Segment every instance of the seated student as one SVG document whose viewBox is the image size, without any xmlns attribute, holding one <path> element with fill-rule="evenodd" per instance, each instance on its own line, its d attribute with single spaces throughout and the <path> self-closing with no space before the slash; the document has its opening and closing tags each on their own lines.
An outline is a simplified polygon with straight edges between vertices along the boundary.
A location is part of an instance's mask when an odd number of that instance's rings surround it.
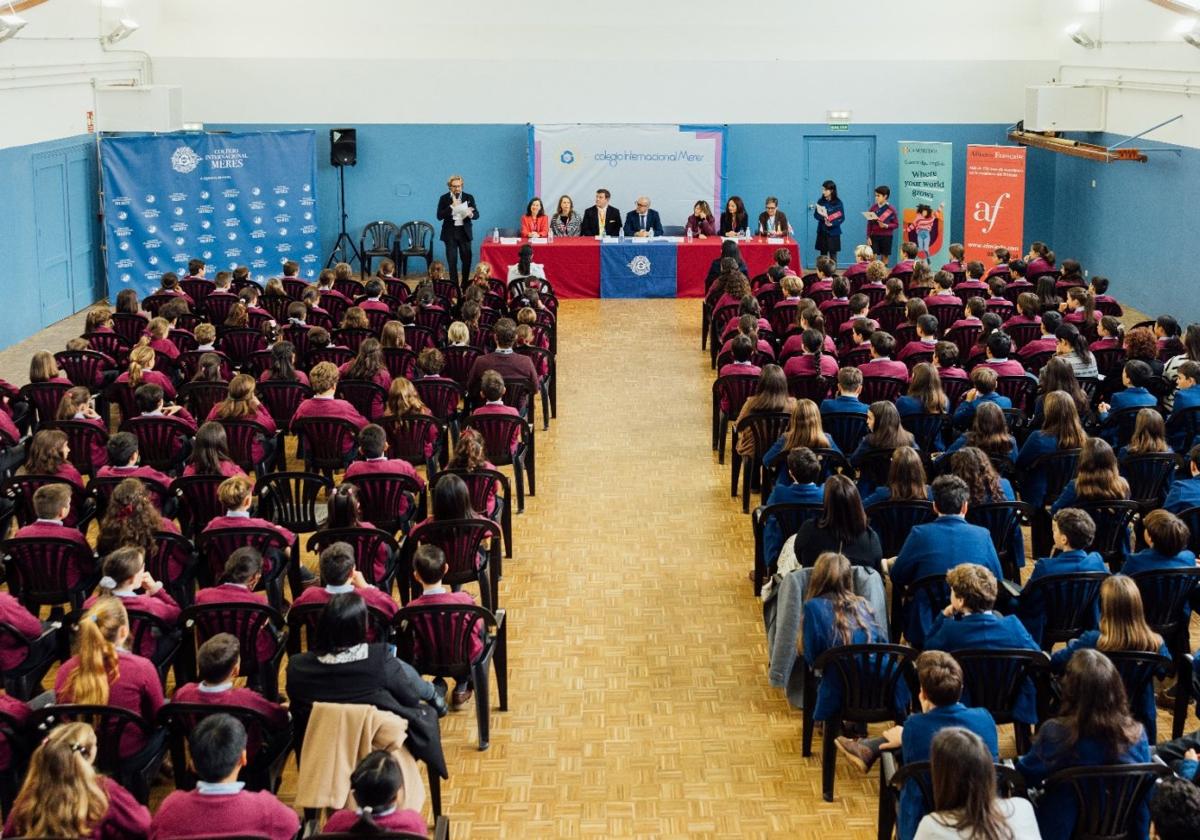
<svg viewBox="0 0 1200 840">
<path fill-rule="evenodd" d="M 360 345 L 355 359 L 345 363 L 338 368 L 339 378 L 346 380 L 372 382 L 386 390 L 391 386 L 392 378 L 383 358 L 382 346 L 376 338 L 368 338 Z M 378 416 L 382 413 L 382 397 L 374 401 L 371 408 L 372 416 Z"/>
<path fill-rule="evenodd" d="M 243 546 L 233 551 L 226 561 L 221 575 L 215 585 L 201 589 L 195 594 L 196 605 L 242 603 L 268 606 L 266 593 L 256 591 L 261 581 L 264 564 L 263 556 L 255 547 Z M 268 662 L 279 649 L 279 641 L 273 629 L 265 624 L 259 633 L 256 645 L 256 651 L 259 662 Z M 302 578 L 307 571 L 309 580 L 314 577 L 306 567 L 302 567 Z"/>
<path fill-rule="evenodd" d="M 357 305 L 365 311 L 378 311 L 389 312 L 390 308 L 388 304 L 381 300 L 382 295 L 386 292 L 386 288 L 383 282 L 377 278 L 372 278 L 366 282 L 364 289 L 367 298 L 360 301 Z"/>
<path fill-rule="evenodd" d="M 1125 362 L 1122 372 L 1122 379 L 1125 389 L 1112 394 L 1109 401 L 1100 403 L 1098 407 L 1101 424 L 1100 435 L 1111 444 L 1116 445 L 1120 431 L 1115 424 L 1108 423 L 1109 413 L 1128 408 L 1153 407 L 1157 405 L 1157 399 L 1147 388 L 1153 377 L 1150 367 L 1144 362 L 1136 359 Z"/>
<path fill-rule="evenodd" d="M 144 344 L 149 346 L 155 353 L 164 357 L 173 362 L 178 358 L 180 351 L 173 341 L 169 339 L 170 325 L 166 318 L 156 317 L 150 320 L 147 326 L 146 334 L 140 339 L 139 346 Z"/>
<path fill-rule="evenodd" d="M 875 616 L 866 600 L 854 593 L 852 565 L 844 555 L 826 551 L 817 558 L 805 595 L 803 614 L 802 644 L 804 657 L 810 668 L 823 653 L 832 648 L 853 644 L 877 643 L 886 640 L 887 634 L 882 625 L 883 618 Z M 813 720 L 826 721 L 839 716 L 842 704 L 842 687 L 839 679 L 820 679 L 813 715 Z M 898 685 L 895 698 L 898 711 L 909 707 L 910 699 L 903 685 Z"/>
<path fill-rule="evenodd" d="M 1090 648 L 1105 652 L 1133 652 L 1156 653 L 1169 658 L 1170 654 L 1161 637 L 1146 624 L 1141 594 L 1133 579 L 1122 574 L 1109 576 L 1102 584 L 1100 592 L 1098 629 L 1093 629 L 1070 641 L 1066 647 L 1054 653 L 1051 658 L 1054 669 L 1061 672 L 1077 650 Z M 1147 682 L 1142 695 L 1128 698 L 1132 712 L 1147 728 L 1148 739 L 1152 744 L 1156 739 L 1156 708 L 1153 682 Z"/>
<path fill-rule="evenodd" d="M 806 292 L 810 297 L 816 292 L 831 291 L 837 268 L 836 262 L 828 257 L 818 257 L 815 266 L 816 279 L 807 287 Z"/>
<path fill-rule="evenodd" d="M 1094 296 L 1094 300 L 1095 304 L 1098 308 L 1104 305 L 1108 305 L 1115 308 L 1115 312 L 1110 313 L 1119 318 L 1123 314 L 1119 303 L 1115 298 L 1107 294 L 1109 288 L 1110 282 L 1108 278 L 1103 276 L 1095 275 L 1090 278 L 1089 287 Z"/>
<path fill-rule="evenodd" d="M 862 319 L 869 325 L 871 330 L 878 329 L 878 323 L 869 318 L 870 300 L 867 295 L 860 292 L 850 296 L 848 303 L 850 310 L 850 317 L 843 323 L 837 326 L 837 340 L 843 344 L 847 343 L 856 321 Z"/>
<path fill-rule="evenodd" d="M 965 516 L 970 498 L 970 489 L 961 478 L 951 475 L 938 477 L 932 484 L 933 503 L 938 518 L 932 522 L 914 527 L 909 533 L 899 555 L 890 562 L 885 559 L 884 564 L 894 585 L 906 586 L 922 578 L 946 573 L 964 558 L 969 557 L 981 564 L 999 580 L 1003 575 L 990 533 L 987 529 L 966 522 Z M 930 611 L 928 603 L 914 603 L 908 606 L 899 622 L 910 644 L 922 647 L 932 623 L 926 624 L 926 614 Z"/>
<path fill-rule="evenodd" d="M 947 333 L 955 328 L 969 326 L 980 326 L 982 323 L 982 319 L 986 312 L 986 304 L 982 298 L 973 297 L 966 300 L 964 307 L 964 317 L 952 323 L 947 329 Z"/>
<path fill-rule="evenodd" d="M 1060 306 L 1060 310 L 1063 314 L 1065 323 L 1071 323 L 1078 326 L 1083 325 L 1094 326 L 1102 314 L 1096 310 L 1094 295 L 1087 289 L 1080 287 L 1072 287 L 1067 292 L 1066 299 Z"/>
<path fill-rule="evenodd" d="M 404 796 L 404 781 L 399 764 L 390 752 L 377 750 L 365 756 L 358 764 L 351 776 L 350 783 L 357 809 L 343 809 L 333 813 L 323 827 L 323 833 L 342 833 L 368 836 L 381 833 L 404 833 L 425 836 L 428 830 L 424 818 L 419 812 L 403 808 Z"/>
<path fill-rule="evenodd" d="M 1190 478 L 1175 480 L 1171 485 L 1162 508 L 1176 514 L 1189 508 L 1200 505 L 1200 443 L 1191 447 L 1187 454 L 1187 460 Z"/>
<path fill-rule="evenodd" d="M 197 475 L 219 475 L 227 478 L 245 475 L 244 471 L 230 459 L 226 431 L 219 423 L 209 421 L 200 426 L 193 441 L 193 446 L 189 461 L 182 474 L 185 477 Z"/>
<path fill-rule="evenodd" d="M 424 402 L 413 383 L 399 375 L 393 380 L 387 395 L 383 418 L 432 417 L 432 411 Z M 437 425 L 428 425 L 425 431 L 424 456 L 429 459 L 439 447 L 440 434 Z"/>
<path fill-rule="evenodd" d="M 858 368 L 848 367 L 841 367 L 837 375 L 837 396 L 825 399 L 821 402 L 820 411 L 822 415 L 834 412 L 850 412 L 866 415 L 869 407 L 858 399 L 862 389 L 862 374 Z"/>
<path fill-rule="evenodd" d="M 1090 437 L 1083 444 L 1079 457 L 1075 477 L 1068 482 L 1051 507 L 1053 513 L 1082 501 L 1101 501 L 1124 500 L 1129 498 L 1129 483 L 1119 472 L 1119 464 L 1114 452 L 1108 443 L 1099 438 Z"/>
<path fill-rule="evenodd" d="M 759 332 L 762 327 L 761 320 L 755 313 L 747 313 L 739 316 L 735 321 L 731 321 L 730 325 L 736 330 L 737 334 L 748 336 L 754 343 L 756 350 L 772 358 L 775 354 L 773 346 L 766 340 L 759 337 Z M 721 347 L 719 355 L 730 351 L 732 341 L 735 336 L 731 335 Z M 748 296 L 749 302 L 754 300 Z"/>
<path fill-rule="evenodd" d="M 931 629 L 926 635 L 924 644 L 927 649 L 942 650 L 951 653 L 961 650 L 1018 649 L 1038 651 L 1040 646 L 1017 617 L 1012 615 L 1002 616 L 993 611 L 998 592 L 997 576 L 983 566 L 972 563 L 962 563 L 949 570 L 946 577 L 950 588 L 950 604 L 935 618 Z M 1019 722 L 1035 725 L 1038 721 L 1035 685 L 1027 679 L 1014 705 L 1013 716 Z"/>
<path fill-rule="evenodd" d="M 1124 327 L 1117 318 L 1110 316 L 1102 316 L 1097 325 L 1097 339 L 1090 343 L 1089 349 L 1094 352 L 1100 350 L 1115 350 L 1123 347 L 1125 336 Z"/>
<path fill-rule="evenodd" d="M 984 279 L 984 267 L 981 262 L 972 260 L 966 263 L 965 267 L 966 279 L 954 286 L 955 293 L 961 294 L 966 291 L 974 291 L 980 293 L 988 292 L 988 286 Z"/>
<path fill-rule="evenodd" d="M 818 310 L 824 314 L 827 310 L 833 307 L 843 305 L 848 305 L 850 288 L 848 280 L 844 277 L 834 277 L 832 281 L 830 289 L 832 296 L 818 304 Z"/>
<path fill-rule="evenodd" d="M 8 625 L 32 646 L 27 652 L 25 645 L 19 645 L 16 639 L 6 634 L 0 637 L 0 672 L 7 672 L 24 662 L 27 656 L 37 659 L 54 650 L 57 644 L 57 633 L 46 633 L 53 625 L 48 622 L 44 624 L 15 597 L 7 592 L 0 592 L 0 621 Z M 0 711 L 4 711 L 8 697 L 0 689 Z M 6 746 L 0 738 L 0 755 Z M 0 761 L 0 770 L 7 769 L 4 761 Z M 25 705 L 20 701 L 14 701 L 20 705 Z"/>
<path fill-rule="evenodd" d="M 820 556 L 827 552 L 835 552 L 845 557 L 851 564 L 880 571 L 882 552 L 878 535 L 870 526 L 857 487 L 852 479 L 843 475 L 832 475 L 826 481 L 823 488 L 823 512 L 820 517 L 807 519 L 801 524 L 794 543 L 797 563 L 803 567 L 813 567 Z"/>
<path fill-rule="evenodd" d="M 1186 439 L 1187 431 L 1184 419 L 1187 415 L 1188 410 L 1200 406 L 1200 363 L 1189 360 L 1179 365 L 1176 372 L 1176 388 L 1171 412 L 1167 422 L 1171 445 L 1177 451 L 1187 451 L 1194 441 Z"/>
<path fill-rule="evenodd" d="M 862 348 L 870 352 L 870 337 L 878 328 L 878 322 L 873 319 L 862 317 L 851 319 L 847 331 L 840 336 L 844 344 L 845 352 Z M 793 335 L 788 341 L 792 341 L 797 337 Z"/>
<path fill-rule="evenodd" d="M 1019 258 L 1008 262 L 1008 288 L 1011 294 L 1013 289 L 1020 290 L 1019 293 L 1030 292 L 1034 292 L 1036 285 L 1027 279 L 1028 267 L 1028 263 L 1024 260 Z"/>
<path fill-rule="evenodd" d="M 864 773 L 869 771 L 884 750 L 901 749 L 904 765 L 929 760 L 931 743 L 938 732 L 951 727 L 960 727 L 974 733 L 983 739 L 993 759 L 998 759 L 998 740 L 996 723 L 987 709 L 966 707 L 961 701 L 963 689 L 963 675 L 960 664 L 948 653 L 937 650 L 926 650 L 916 658 L 916 670 L 920 689 L 918 697 L 923 712 L 908 717 L 903 724 L 891 727 L 881 737 L 856 739 L 843 736 L 836 738 L 835 743 L 842 755 Z M 925 812 L 921 792 L 916 783 L 908 783 L 902 789 L 897 824 L 897 836 L 902 840 L 911 840 Z"/>
<path fill-rule="evenodd" d="M 334 595 L 355 592 L 364 599 L 368 606 L 382 613 L 390 620 L 400 608 L 389 594 L 368 583 L 362 572 L 357 569 L 354 548 L 346 542 L 335 542 L 324 549 L 319 556 L 321 586 L 308 587 L 296 598 L 293 607 L 311 604 L 326 604 Z"/>
<path fill-rule="evenodd" d="M 277 381 L 286 382 L 297 382 L 304 385 L 309 385 L 308 374 L 296 368 L 296 358 L 295 345 L 289 341 L 280 341 L 271 347 L 271 359 L 269 367 L 260 374 L 258 381 L 263 382 Z"/>
<path fill-rule="evenodd" d="M 50 731 L 33 752 L 24 780 L 3 825 L 4 837 L 87 837 L 108 840 L 134 840 L 147 837 L 151 824 L 150 811 L 118 782 L 96 772 L 97 740 L 95 732 L 88 723 L 70 722 L 58 725 Z"/>
<path fill-rule="evenodd" d="M 862 502 L 869 517 L 871 506 L 891 501 L 925 501 L 931 498 L 923 464 L 917 450 L 910 446 L 899 446 L 894 449 L 891 456 L 886 484 L 879 485 L 870 494 L 863 497 Z"/>
<path fill-rule="evenodd" d="M 1052 516 L 1052 534 L 1054 553 L 1037 560 L 1019 599 L 1016 613 L 1031 635 L 1040 643 L 1045 623 L 1044 605 L 1042 594 L 1029 588 L 1031 583 L 1046 576 L 1087 572 L 1109 572 L 1108 567 L 1099 554 L 1087 550 L 1095 536 L 1096 527 L 1090 515 L 1085 511 L 1075 508 L 1062 508 Z M 1101 617 L 1098 603 L 1092 615 L 1091 627 L 1098 626 Z"/>
<path fill-rule="evenodd" d="M 1024 476 L 1021 482 L 1022 500 L 1036 508 L 1042 507 L 1046 490 L 1046 476 L 1042 471 L 1029 469 L 1040 457 L 1060 450 L 1081 449 L 1087 439 L 1072 397 L 1065 391 L 1053 391 L 1045 395 L 1043 402 L 1044 420 L 1041 427 L 1031 432 L 1021 447 L 1016 464 L 1018 471 Z"/>
<path fill-rule="evenodd" d="M 380 475 L 403 475 L 415 480 L 422 490 L 425 486 L 425 480 L 410 463 L 402 459 L 390 459 L 385 456 L 388 448 L 386 434 L 383 428 L 376 424 L 369 424 L 359 433 L 358 440 L 359 460 L 353 461 L 345 471 L 344 480 L 348 482 L 359 476 Z"/>
<path fill-rule="evenodd" d="M 1132 435 L 1129 442 L 1118 451 L 1118 458 L 1123 462 L 1127 457 L 1149 454 L 1174 454 L 1166 436 L 1166 427 L 1162 416 L 1156 408 L 1143 408 L 1138 411 Z M 1173 481 L 1173 472 L 1167 482 Z"/>
<path fill-rule="evenodd" d="M 986 274 L 985 279 L 995 276 L 1006 278 L 1010 277 L 1010 252 L 1007 248 L 999 247 L 992 250 L 992 255 L 995 261 L 994 265 L 988 269 Z"/>
<path fill-rule="evenodd" d="M 1057 332 L 1062 323 L 1060 314 L 1055 311 L 1048 311 L 1041 314 L 1040 336 L 1028 342 L 1016 352 L 1019 360 L 1026 360 L 1039 353 L 1056 351 L 1058 346 Z"/>
<path fill-rule="evenodd" d="M 447 605 L 453 604 L 476 605 L 473 596 L 463 591 L 450 591 L 442 582 L 448 568 L 443 551 L 434 545 L 422 545 L 415 551 L 413 577 L 422 588 L 422 594 L 408 603 L 407 607 Z M 470 678 L 456 684 L 451 696 L 451 709 L 457 709 L 470 700 L 473 693 L 473 686 Z M 470 655 L 473 661 L 483 653 L 482 623 L 477 621 L 471 637 Z M 443 680 L 435 678 L 434 683 L 441 693 L 447 688 Z"/>
<path fill-rule="evenodd" d="M 903 362 L 893 361 L 891 357 L 895 349 L 895 341 L 890 334 L 881 331 L 875 331 L 870 338 L 870 349 L 871 360 L 858 367 L 864 377 L 868 376 L 885 377 L 897 379 L 907 382 L 909 378 L 907 366 Z"/>
<path fill-rule="evenodd" d="M 332 418 L 346 420 L 355 425 L 360 432 L 369 422 L 352 404 L 335 396 L 340 375 L 337 367 L 330 362 L 320 362 L 311 369 L 309 375 L 314 396 L 301 402 L 294 413 L 293 421 L 311 418 Z M 349 455 L 355 445 L 353 439 L 347 439 L 345 446 L 345 454 Z"/>
<path fill-rule="evenodd" d="M 90 609 L 102 597 L 115 597 L 121 600 L 126 609 L 135 609 L 152 615 L 168 623 L 174 623 L 181 613 L 181 608 L 165 589 L 163 583 L 155 580 L 145 567 L 145 557 L 143 549 L 137 546 L 128 545 L 116 549 L 105 557 L 102 564 L 103 577 L 99 581 L 97 592 L 84 601 L 84 609 Z M 148 657 L 153 653 L 155 640 L 147 639 L 150 643 L 148 649 L 136 651 Z"/>
<path fill-rule="evenodd" d="M 1009 480 L 1000 476 L 993 462 L 983 450 L 972 446 L 967 446 L 950 455 L 950 473 L 962 479 L 968 486 L 970 495 L 969 506 L 1017 501 L 1016 494 Z M 1024 568 L 1024 540 L 1019 522 L 1014 522 L 1010 539 L 1010 549 L 1018 568 Z"/>
<path fill-rule="evenodd" d="M 87 387 L 78 386 L 71 388 L 63 394 L 55 413 L 55 419 L 61 421 L 67 420 L 85 423 L 94 427 L 104 435 L 108 435 L 108 426 L 94 407 L 94 399 Z M 100 467 L 107 463 L 107 453 L 103 441 L 93 441 L 90 454 L 93 466 Z M 10 434 L 15 442 L 21 435 L 6 413 L 0 412 L 12 427 Z"/>
<path fill-rule="evenodd" d="M 1153 836 L 1159 840 L 1189 840 L 1200 835 L 1200 791 L 1196 786 L 1194 772 L 1196 761 L 1195 750 L 1191 750 L 1193 755 L 1188 759 L 1189 769 L 1193 769 L 1193 775 L 1179 774 L 1181 778 L 1166 778 L 1159 781 L 1149 802 L 1149 815 L 1154 832 Z"/>
<path fill-rule="evenodd" d="M 281 526 L 267 520 L 251 516 L 250 511 L 252 501 L 253 485 L 249 478 L 241 475 L 225 479 L 218 487 L 218 498 L 225 510 L 224 515 L 212 518 L 203 529 L 203 534 L 223 529 L 253 527 L 270 529 L 279 534 L 287 546 L 291 546 L 297 538 L 293 532 Z M 273 548 L 264 559 L 265 570 L 270 571 L 270 562 L 286 562 L 286 553 Z"/>
<path fill-rule="evenodd" d="M 803 353 L 788 358 L 783 367 L 784 374 L 789 377 L 810 377 L 818 374 L 831 378 L 836 376 L 839 370 L 836 356 L 824 353 L 824 335 L 813 328 L 802 333 Z"/>
<path fill-rule="evenodd" d="M 915 242 L 902 242 L 900 246 L 900 254 L 902 258 L 890 272 L 891 277 L 910 274 L 917 259 L 919 252 Z"/>
<path fill-rule="evenodd" d="M 966 380 L 970 375 L 958 364 L 959 358 L 959 353 L 957 345 L 948 341 L 938 341 L 934 346 L 934 363 L 941 380 L 954 379 Z"/>
<path fill-rule="evenodd" d="M 53 476 L 79 490 L 84 490 L 83 477 L 69 460 L 70 449 L 68 439 L 65 433 L 56 429 L 43 429 L 36 433 L 30 443 L 24 465 L 18 470 L 18 474 L 27 475 Z M 79 512 L 73 512 L 67 523 L 73 524 Z"/>
<path fill-rule="evenodd" d="M 923 362 L 914 366 L 910 383 L 906 394 L 899 397 L 894 403 L 901 417 L 923 414 L 945 414 L 949 406 L 949 401 L 942 389 L 940 376 L 933 364 Z"/>
<path fill-rule="evenodd" d="M 52 537 L 69 540 L 87 549 L 89 556 L 91 555 L 91 546 L 84 535 L 75 527 L 67 522 L 71 515 L 72 490 L 70 485 L 63 483 L 55 483 L 39 486 L 33 496 L 33 508 L 36 517 L 35 521 L 18 529 L 14 535 L 15 539 Z M 90 565 L 86 570 L 72 566 L 68 568 L 66 578 L 68 586 L 73 586 L 83 577 L 93 572 Z"/>
<path fill-rule="evenodd" d="M 1017 360 L 1008 358 L 1012 351 L 1012 339 L 1005 333 L 997 329 L 989 335 L 986 344 L 986 359 L 979 364 L 995 371 L 998 376 L 1023 376 L 1026 372 L 1024 365 Z"/>
<path fill-rule="evenodd" d="M 1144 520 L 1144 538 L 1147 548 L 1129 555 L 1121 569 L 1122 574 L 1133 576 L 1142 572 L 1157 571 L 1174 568 L 1194 568 L 1197 564 L 1196 555 L 1187 548 L 1191 535 L 1188 526 L 1178 517 L 1166 510 L 1160 509 L 1148 513 Z"/>
<path fill-rule="evenodd" d="M 988 289 L 988 296 L 986 300 L 986 309 L 999 315 L 1004 319 L 1011 318 L 1015 312 L 1015 304 L 1006 297 L 1007 285 L 1003 279 L 996 277 L 986 281 Z"/>
<path fill-rule="evenodd" d="M 894 404 L 884 401 L 876 401 L 869 406 L 867 417 L 868 432 L 860 441 L 858 446 L 849 457 L 850 463 L 856 467 L 860 466 L 864 459 L 875 450 L 890 450 L 904 446 L 919 448 L 914 436 L 901 425 L 900 416 Z M 875 486 L 872 479 L 860 475 L 859 487 L 862 492 L 869 493 L 873 491 Z"/>
<path fill-rule="evenodd" d="M 954 277 L 952 273 L 944 269 L 937 272 L 933 277 L 934 287 L 933 294 L 927 296 L 924 300 L 927 306 L 942 304 L 962 304 L 962 300 L 951 292 L 954 282 Z"/>
<path fill-rule="evenodd" d="M 776 482 L 766 502 L 768 506 L 781 503 L 804 504 L 818 504 L 823 501 L 824 493 L 823 487 L 819 482 L 821 475 L 821 463 L 809 447 L 799 446 L 787 451 L 785 462 L 788 482 Z M 764 561 L 768 569 L 773 567 L 784 541 L 781 525 L 777 517 L 771 517 L 764 523 L 763 540 Z"/>
<path fill-rule="evenodd" d="M 823 430 L 820 412 L 814 402 L 808 399 L 798 399 L 795 403 L 788 426 L 783 433 L 771 446 L 763 456 L 763 461 L 766 468 L 776 471 L 776 484 L 789 484 L 790 480 L 783 460 L 787 453 L 798 447 L 806 447 L 812 450 L 828 450 L 841 451 L 833 437 Z"/>
<path fill-rule="evenodd" d="M 980 365 L 971 371 L 970 376 L 973 387 L 964 394 L 954 413 L 954 427 L 961 429 L 970 426 L 973 421 L 975 412 L 978 405 L 985 402 L 991 402 L 1001 409 L 1013 408 L 1011 399 L 997 392 L 998 376 L 994 369 Z"/>
<path fill-rule="evenodd" d="M 908 358 L 914 354 L 932 353 L 938 340 L 938 323 L 936 317 L 932 315 L 926 314 L 918 317 L 916 325 L 917 340 L 908 342 L 899 351 L 896 357 L 898 361 L 906 362 Z"/>
<path fill-rule="evenodd" d="M 173 471 L 182 467 L 190 451 L 191 443 L 188 439 L 197 432 L 197 422 L 184 407 L 177 405 L 165 405 L 163 388 L 153 384 L 144 384 L 135 391 L 134 400 L 136 408 L 142 417 L 157 417 L 167 421 L 178 430 L 178 434 L 175 440 Z"/>
<path fill-rule="evenodd" d="M 1040 301 L 1035 294 L 1026 292 L 1017 296 L 1016 305 L 1016 312 L 1003 322 L 1002 328 L 1008 331 L 1012 326 L 1026 324 L 1041 324 L 1042 320 L 1041 315 Z M 1024 347 L 1018 349 L 1018 355 L 1024 351 Z M 1045 349 L 1053 349 L 1051 346 Z"/>
<path fill-rule="evenodd" d="M 1073 767 L 1150 762 L 1150 752 L 1144 727 L 1131 717 L 1123 683 L 1117 669 L 1104 654 L 1096 650 L 1082 649 L 1072 655 L 1061 684 L 1062 694 L 1058 717 L 1046 721 L 1038 731 L 1030 752 L 1017 760 L 1016 767 L 1030 786 L 1039 786 L 1056 771 Z M 1072 836 L 1077 818 L 1076 802 L 1068 786 L 1046 790 L 1038 805 L 1037 816 L 1042 837 L 1065 838 Z M 1148 837 L 1148 810 L 1143 802 L 1135 815 L 1132 837 Z"/>
<path fill-rule="evenodd" d="M 328 517 L 319 530 L 330 530 L 359 529 L 376 530 L 374 524 L 362 518 L 357 487 L 353 484 L 345 481 L 329 494 Z M 372 580 L 378 581 L 382 579 L 394 559 L 392 550 L 388 545 L 381 544 L 377 546 L 375 558 L 369 569 L 372 574 Z"/>
<path fill-rule="evenodd" d="M 976 410 L 970 429 L 958 437 L 945 451 L 937 463 L 938 468 L 943 468 L 949 464 L 948 459 L 965 447 L 976 447 L 989 457 L 997 457 L 1006 459 L 1015 464 L 1018 454 L 1017 438 L 1010 434 L 1003 412 L 999 406 L 992 402 L 980 401 Z"/>
<path fill-rule="evenodd" d="M 72 384 L 68 378 L 61 373 L 53 356 L 49 351 L 41 350 L 34 353 L 31 359 L 29 377 L 30 383 L 50 383 L 68 385 Z"/>
<path fill-rule="evenodd" d="M 276 461 L 276 435 L 278 430 L 274 419 L 269 410 L 256 396 L 256 382 L 253 376 L 247 373 L 240 373 L 235 375 L 228 385 L 226 398 L 213 405 L 206 420 L 215 422 L 230 421 L 245 421 L 257 424 L 261 429 L 261 433 L 256 433 L 251 444 L 251 454 L 253 462 L 264 466 L 268 472 Z"/>
<path fill-rule="evenodd" d="M 502 376 L 497 371 L 489 370 L 484 372 L 481 381 L 480 393 L 484 400 L 484 404 L 472 412 L 471 418 L 490 415 L 504 415 L 516 417 L 520 416 L 517 409 L 504 403 L 503 397 L 507 390 Z M 510 447 L 514 454 L 520 442 L 520 431 L 514 427 Z"/>
<path fill-rule="evenodd" d="M 171 477 L 149 466 L 141 465 L 137 436 L 127 432 L 118 432 L 110 437 L 106 446 L 106 455 L 107 463 L 97 471 L 97 478 L 113 477 L 147 479 L 157 482 L 166 487 L 172 482 Z"/>
<path fill-rule="evenodd" d="M 752 363 L 755 349 L 754 341 L 747 335 L 737 335 L 730 344 L 733 361 L 725 363 L 719 370 L 718 376 L 725 376 L 742 374 L 758 376 L 761 372 L 761 367 Z M 728 411 L 727 401 L 722 403 L 722 410 Z"/>
<path fill-rule="evenodd" d="M 298 833 L 300 822 L 296 812 L 282 803 L 269 791 L 248 792 L 237 777 L 247 762 L 247 735 L 244 727 L 236 718 L 225 714 L 215 714 L 203 719 L 191 732 L 188 739 L 189 751 L 198 779 L 196 788 L 190 791 L 176 790 L 165 798 L 153 818 L 149 836 L 153 840 L 172 840 L 196 837 L 199 827 L 203 827 L 203 834 L 210 836 L 252 834 L 276 840 L 290 840 Z"/>
<path fill-rule="evenodd" d="M 455 382 L 453 378 L 442 375 L 446 363 L 445 356 L 439 348 L 427 347 L 417 355 L 416 364 L 417 373 L 420 380 L 432 382 L 444 382 L 448 383 Z M 541 370 L 538 375 L 542 375 Z"/>
<path fill-rule="evenodd" d="M 78 651 L 59 668 L 55 678 L 54 690 L 57 703 L 108 705 L 126 709 L 152 724 L 164 702 L 163 691 L 156 668 L 149 659 L 125 649 L 130 635 L 128 615 L 121 598 L 102 597 L 87 610 L 78 626 Z M 165 733 L 160 731 L 148 737 L 135 727 L 128 727 L 123 732 L 119 746 L 120 757 L 127 758 L 152 750 L 162 743 Z"/>
</svg>

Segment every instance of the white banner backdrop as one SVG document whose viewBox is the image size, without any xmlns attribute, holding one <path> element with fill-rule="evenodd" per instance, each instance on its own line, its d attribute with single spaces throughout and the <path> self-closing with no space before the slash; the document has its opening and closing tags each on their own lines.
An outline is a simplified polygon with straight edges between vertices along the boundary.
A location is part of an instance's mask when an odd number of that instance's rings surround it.
<svg viewBox="0 0 1200 840">
<path fill-rule="evenodd" d="M 595 190 L 606 187 L 611 193 L 611 204 L 620 209 L 623 215 L 633 209 L 638 196 L 647 195 L 665 227 L 683 227 L 697 200 L 706 200 L 716 214 L 720 214 L 725 174 L 724 154 L 726 134 L 725 126 L 634 124 L 549 124 L 529 126 L 529 194 L 541 197 L 549 213 L 555 211 L 560 195 L 570 195 L 579 214 L 594 203 Z"/>
</svg>

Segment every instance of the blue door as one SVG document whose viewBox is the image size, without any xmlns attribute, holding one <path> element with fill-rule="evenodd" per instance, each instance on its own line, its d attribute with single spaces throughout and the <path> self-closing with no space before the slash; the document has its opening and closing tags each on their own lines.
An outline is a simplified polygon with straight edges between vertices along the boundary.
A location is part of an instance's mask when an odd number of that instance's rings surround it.
<svg viewBox="0 0 1200 840">
<path fill-rule="evenodd" d="M 44 327 L 74 313 L 71 272 L 71 260 L 67 206 L 67 165 L 65 157 L 61 152 L 53 152 L 34 158 L 34 189 L 33 196 L 35 213 L 38 277 L 28 278 L 37 289 L 40 296 L 41 323 Z"/>
<path fill-rule="evenodd" d="M 818 255 L 815 247 L 817 222 L 812 216 L 816 201 L 821 197 L 821 185 L 826 180 L 834 180 L 838 187 L 838 194 L 845 206 L 846 220 L 842 228 L 841 249 L 838 255 L 839 264 L 846 265 L 853 262 L 853 251 L 857 245 L 866 242 L 866 221 L 861 215 L 873 202 L 873 192 L 875 185 L 875 136 L 811 136 L 804 138 L 806 219 L 804 230 L 805 240 L 801 242 L 802 265 L 810 271 Z M 803 229 L 794 223 L 796 230 Z"/>
<path fill-rule="evenodd" d="M 103 297 L 102 274 L 99 267 L 99 250 L 97 246 L 98 226 L 97 210 L 98 204 L 97 166 L 95 147 L 89 143 L 65 151 L 67 163 L 66 175 L 67 181 L 69 244 L 71 269 L 73 311 L 80 311 Z"/>
</svg>

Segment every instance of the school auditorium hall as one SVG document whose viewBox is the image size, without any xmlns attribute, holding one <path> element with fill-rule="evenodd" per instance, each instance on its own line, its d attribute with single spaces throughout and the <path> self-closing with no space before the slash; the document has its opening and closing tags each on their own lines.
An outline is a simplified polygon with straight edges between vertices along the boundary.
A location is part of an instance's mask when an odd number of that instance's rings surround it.
<svg viewBox="0 0 1200 840">
<path fill-rule="evenodd" d="M 1200 836 L 1200 407 L 1200 313 L 1191 277 L 1191 190 L 1200 174 L 1200 1 L 1076 0 L 734 9 L 711 0 L 618 13 L 596 7 L 259 0 L 14 0 L 0 9 L 0 497 L 0 819 L 4 838 L 136 840 L 419 838 L 1193 839 Z"/>
</svg>

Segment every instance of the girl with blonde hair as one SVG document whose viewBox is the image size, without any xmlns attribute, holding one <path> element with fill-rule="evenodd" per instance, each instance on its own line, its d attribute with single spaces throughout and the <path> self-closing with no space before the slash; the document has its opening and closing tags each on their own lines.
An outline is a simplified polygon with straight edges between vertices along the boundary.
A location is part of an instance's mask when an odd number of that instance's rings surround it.
<svg viewBox="0 0 1200 840">
<path fill-rule="evenodd" d="M 220 422 L 226 420 L 244 420 L 254 422 L 262 428 L 263 434 L 256 434 L 251 445 L 252 456 L 255 464 L 260 464 L 267 468 L 273 464 L 277 445 L 276 436 L 278 430 L 275 421 L 270 412 L 256 397 L 256 381 L 251 374 L 241 373 L 234 376 L 229 384 L 226 399 L 213 406 L 206 420 Z"/>
</svg>

